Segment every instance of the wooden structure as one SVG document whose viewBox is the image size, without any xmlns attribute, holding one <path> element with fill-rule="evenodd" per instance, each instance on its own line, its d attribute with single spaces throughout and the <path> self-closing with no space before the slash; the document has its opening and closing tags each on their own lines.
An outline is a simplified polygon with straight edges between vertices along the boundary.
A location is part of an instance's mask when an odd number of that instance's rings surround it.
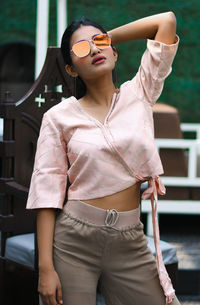
<svg viewBox="0 0 200 305">
<path fill-rule="evenodd" d="M 30 300 L 30 294 L 37 290 L 37 266 L 36 262 L 37 258 L 35 254 L 35 265 L 33 269 L 27 268 L 19 264 L 15 264 L 11 261 L 5 258 L 5 250 L 6 238 L 20 234 L 35 232 L 35 211 L 25 210 L 28 193 L 33 167 L 37 141 L 38 137 L 43 113 L 53 106 L 61 101 L 63 97 L 67 97 L 73 95 L 69 89 L 71 86 L 70 79 L 65 71 L 63 59 L 59 48 L 51 47 L 48 50 L 46 60 L 40 75 L 32 87 L 22 99 L 15 103 L 7 92 L 4 100 L 0 102 L 0 115 L 4 120 L 3 140 L 0 143 L 1 171 L 0 180 L 0 192 L 1 196 L 0 211 L 1 249 L 0 262 L 0 304 L 15 304 L 18 295 L 18 301 L 21 305 L 26 304 L 32 305 L 37 303 L 34 297 Z M 33 285 L 33 292 L 25 288 L 11 286 L 13 276 L 19 277 L 15 284 L 19 282 L 22 274 L 27 276 L 28 281 L 32 281 Z M 23 299 L 20 298 L 19 292 L 21 289 L 22 293 Z M 2 290 L 5 297 L 3 300 Z M 7 284 L 9 279 L 9 288 Z M 12 290 L 12 293 L 8 292 Z"/>
</svg>

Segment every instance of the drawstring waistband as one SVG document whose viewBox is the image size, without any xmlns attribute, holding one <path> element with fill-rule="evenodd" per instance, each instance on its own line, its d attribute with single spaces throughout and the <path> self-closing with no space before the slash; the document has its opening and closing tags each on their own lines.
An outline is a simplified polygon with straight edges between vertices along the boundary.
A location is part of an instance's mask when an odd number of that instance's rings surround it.
<svg viewBox="0 0 200 305">
<path fill-rule="evenodd" d="M 138 224 L 140 221 L 140 207 L 132 210 L 120 212 L 114 209 L 107 210 L 105 209 L 99 208 L 84 202 L 80 200 L 68 200 L 63 209 L 64 213 L 69 213 L 73 217 L 88 222 L 92 224 L 101 226 L 112 227 L 118 229 L 128 228 L 129 227 Z"/>
<path fill-rule="evenodd" d="M 144 192 L 142 196 L 142 199 L 146 199 L 151 198 L 152 212 L 153 229 L 154 235 L 154 241 L 156 252 L 156 256 L 158 273 L 161 285 L 163 289 L 164 293 L 166 297 L 166 303 L 171 303 L 173 299 L 175 296 L 175 291 L 172 285 L 172 283 L 169 277 L 162 259 L 162 254 L 160 246 L 160 238 L 158 221 L 157 206 L 157 194 L 164 195 L 166 192 L 165 186 L 163 184 L 159 176 L 154 176 L 156 177 L 151 177 L 149 181 L 148 182 L 148 187 Z"/>
</svg>

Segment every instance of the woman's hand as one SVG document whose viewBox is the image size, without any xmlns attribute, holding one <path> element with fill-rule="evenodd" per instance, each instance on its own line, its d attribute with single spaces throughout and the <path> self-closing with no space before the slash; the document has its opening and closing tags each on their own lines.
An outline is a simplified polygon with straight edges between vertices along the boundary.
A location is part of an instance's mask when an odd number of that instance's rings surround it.
<svg viewBox="0 0 200 305">
<path fill-rule="evenodd" d="M 40 270 L 39 273 L 38 290 L 42 298 L 44 305 L 58 305 L 63 303 L 62 298 L 61 284 L 59 279 L 58 275 L 54 269 L 50 269 L 52 270 Z"/>
<path fill-rule="evenodd" d="M 44 305 L 55 305 L 62 304 L 61 287 L 60 281 L 56 272 L 54 268 L 52 254 L 53 256 L 53 239 L 55 224 L 55 209 L 51 208 L 38 209 L 37 220 L 37 234 L 38 250 L 39 258 L 38 262 L 39 270 L 39 275 L 38 290 L 41 295 Z"/>
</svg>

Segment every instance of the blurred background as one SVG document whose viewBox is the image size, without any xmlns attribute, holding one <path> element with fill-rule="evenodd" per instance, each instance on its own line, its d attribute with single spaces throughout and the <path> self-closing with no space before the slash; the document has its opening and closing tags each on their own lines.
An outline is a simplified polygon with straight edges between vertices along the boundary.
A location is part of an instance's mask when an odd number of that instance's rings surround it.
<svg viewBox="0 0 200 305">
<path fill-rule="evenodd" d="M 180 45 L 173 66 L 173 72 L 169 78 L 165 81 L 165 89 L 159 100 L 174 106 L 178 108 L 182 122 L 199 122 L 200 114 L 199 98 L 200 80 L 200 66 L 198 57 L 200 53 L 200 0 L 169 0 L 163 1 L 143 0 L 139 1 L 131 0 L 94 0 L 96 1 L 82 0 L 77 1 L 67 0 L 67 23 L 69 24 L 72 20 L 84 16 L 94 20 L 101 24 L 108 30 L 121 25 L 146 16 L 167 11 L 173 11 L 177 18 L 177 32 L 180 37 Z M 12 0 L 4 1 L 0 0 L 0 22 L 1 26 L 0 37 L 0 90 L 1 94 L 5 91 L 5 87 L 11 87 L 19 89 L 15 92 L 14 100 L 23 95 L 34 81 L 34 65 L 35 51 L 36 29 L 36 9 L 37 1 L 29 0 L 22 0 L 18 1 Z M 133 41 L 116 46 L 119 52 L 119 60 L 117 66 L 118 80 L 119 84 L 132 77 L 136 72 L 138 68 L 142 54 L 146 46 L 146 41 Z M 56 0 L 49 0 L 49 38 L 48 45 L 57 46 L 56 31 Z"/>
<path fill-rule="evenodd" d="M 174 107 L 178 110 L 180 120 L 174 115 L 179 129 L 181 123 L 192 123 L 192 130 L 198 130 L 196 137 L 192 135 L 189 137 L 194 139 L 194 146 L 200 140 L 200 107 L 199 103 L 200 83 L 200 1 L 196 0 L 187 1 L 183 0 L 142 0 L 138 1 L 134 0 L 86 0 L 66 0 L 66 25 L 70 24 L 74 19 L 78 19 L 84 16 L 95 21 L 108 30 L 147 16 L 173 10 L 177 19 L 177 33 L 180 38 L 179 48 L 174 61 L 171 75 L 166 79 L 164 89 L 159 101 Z M 10 92 L 14 101 L 18 101 L 32 86 L 35 80 L 36 71 L 37 37 L 42 28 L 38 28 L 38 8 L 36 0 L 9 0 L 5 1 L 0 0 L 0 23 L 1 27 L 0 36 L 0 101 L 4 100 L 6 91 Z M 183 304 L 200 304 L 200 251 L 199 216 L 200 212 L 191 214 L 188 207 L 188 213 L 181 215 L 183 209 L 172 215 L 160 215 L 160 226 L 161 238 L 176 247 L 179 264 L 179 284 L 178 291 Z M 116 46 L 119 54 L 119 59 L 116 67 L 118 82 L 118 86 L 135 75 L 139 67 L 141 58 L 146 46 L 146 39 L 124 43 Z M 43 12 L 44 16 L 48 16 L 48 24 L 47 41 L 41 42 L 40 47 L 44 42 L 44 50 L 48 46 L 59 46 L 57 30 L 58 26 L 57 9 L 57 0 L 48 0 L 49 9 Z M 165 122 L 158 112 L 157 126 L 163 122 L 163 135 L 156 138 L 179 138 L 180 129 L 175 136 L 174 128 L 169 115 Z M 192 200 L 196 200 L 200 206 L 200 191 L 196 184 L 184 184 Z M 187 158 L 179 165 L 182 170 L 188 160 L 188 148 L 186 148 L 182 157 Z M 171 136 L 165 135 L 166 121 L 171 129 Z M 200 174 L 200 153 L 198 153 L 199 171 L 195 181 L 199 181 Z M 174 164 L 177 165 L 181 158 L 174 157 L 174 162 L 171 167 L 173 171 Z M 175 174 L 166 176 L 177 176 L 177 182 L 180 175 L 188 176 L 184 173 L 179 175 L 175 168 Z M 166 163 L 168 168 L 172 157 L 167 154 Z M 0 131 L 2 138 L 3 119 L 0 119 Z M 183 186 L 176 182 L 174 187 L 179 186 L 182 192 Z M 195 188 L 196 196 L 192 195 Z M 184 140 L 181 135 L 179 141 Z M 184 171 L 189 168 L 189 164 Z"/>
</svg>

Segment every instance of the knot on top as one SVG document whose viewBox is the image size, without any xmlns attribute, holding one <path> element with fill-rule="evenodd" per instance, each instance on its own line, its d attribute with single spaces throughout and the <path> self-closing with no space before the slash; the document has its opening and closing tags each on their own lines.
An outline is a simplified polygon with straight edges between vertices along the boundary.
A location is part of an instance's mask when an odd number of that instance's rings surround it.
<svg viewBox="0 0 200 305">
<path fill-rule="evenodd" d="M 144 191 L 142 195 L 142 199 L 147 199 L 152 197 L 156 198 L 157 194 L 164 195 L 166 193 L 166 189 L 161 180 L 159 176 L 152 176 L 148 181 L 148 188 Z"/>
</svg>

